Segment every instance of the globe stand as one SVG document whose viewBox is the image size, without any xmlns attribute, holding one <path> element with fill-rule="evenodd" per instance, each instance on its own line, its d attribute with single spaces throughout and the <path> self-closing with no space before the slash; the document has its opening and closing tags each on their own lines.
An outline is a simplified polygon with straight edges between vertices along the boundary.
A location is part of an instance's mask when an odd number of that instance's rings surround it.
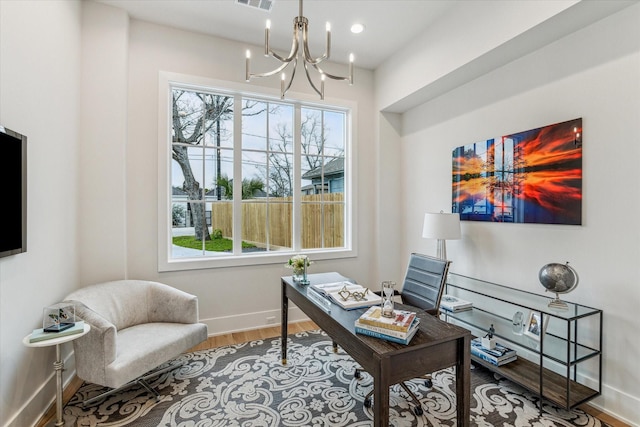
<svg viewBox="0 0 640 427">
<path fill-rule="evenodd" d="M 548 303 L 548 307 L 553 309 L 562 310 L 568 310 L 569 307 L 566 303 L 559 299 L 558 293 L 556 293 L 556 298 L 552 300 Z"/>
<path fill-rule="evenodd" d="M 559 295 L 570 292 L 578 285 L 579 279 L 576 270 L 566 262 L 565 264 L 553 263 L 547 264 L 540 269 L 538 276 L 540 282 L 547 291 L 555 293 L 555 298 L 548 303 L 548 307 L 558 310 L 569 310 L 568 304 L 560 300 Z"/>
</svg>

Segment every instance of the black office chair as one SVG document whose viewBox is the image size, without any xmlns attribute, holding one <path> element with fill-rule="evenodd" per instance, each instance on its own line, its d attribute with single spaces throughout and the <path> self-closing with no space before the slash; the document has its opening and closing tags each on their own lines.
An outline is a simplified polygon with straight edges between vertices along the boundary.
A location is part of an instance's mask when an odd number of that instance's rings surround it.
<svg viewBox="0 0 640 427">
<path fill-rule="evenodd" d="M 435 316 L 439 315 L 439 307 L 451 262 L 443 259 L 412 253 L 410 258 L 401 293 L 403 303 L 413 306 Z M 414 412 L 417 416 L 423 415 L 423 411 L 419 400 L 404 382 L 399 384 L 403 388 L 415 405 Z M 365 396 L 364 407 L 371 407 L 373 390 Z M 430 372 L 422 377 L 427 387 L 432 387 L 432 380 Z M 356 368 L 355 378 L 360 378 L 360 370 Z"/>
</svg>

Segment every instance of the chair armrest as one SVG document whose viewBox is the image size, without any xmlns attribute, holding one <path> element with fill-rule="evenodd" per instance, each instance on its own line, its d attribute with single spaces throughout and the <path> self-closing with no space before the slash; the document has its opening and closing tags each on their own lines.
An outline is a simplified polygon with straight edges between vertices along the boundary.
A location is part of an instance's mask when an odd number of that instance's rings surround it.
<svg viewBox="0 0 640 427">
<path fill-rule="evenodd" d="M 106 367 L 116 359 L 117 351 L 117 332 L 116 328 L 113 324 L 97 313 L 78 301 L 68 301 L 75 305 L 75 315 L 91 326 L 91 330 L 85 335 L 73 341 L 77 373 L 79 377 L 87 381 L 99 384 L 104 385 L 106 376 L 105 371 Z"/>
<path fill-rule="evenodd" d="M 164 284 L 156 283 L 160 286 L 153 286 L 149 299 L 149 322 L 187 323 L 186 324 L 198 323 L 199 319 L 198 304 L 198 300 L 196 296 L 182 291 Z"/>
</svg>

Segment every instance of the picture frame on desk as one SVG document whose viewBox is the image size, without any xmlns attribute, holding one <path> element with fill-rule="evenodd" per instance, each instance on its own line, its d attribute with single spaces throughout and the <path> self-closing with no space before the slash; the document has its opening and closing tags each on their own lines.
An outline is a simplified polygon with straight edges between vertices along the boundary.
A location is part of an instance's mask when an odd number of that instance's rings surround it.
<svg viewBox="0 0 640 427">
<path fill-rule="evenodd" d="M 535 340 L 539 341 L 541 337 L 545 332 L 548 324 L 549 316 L 545 316 L 543 317 L 541 313 L 537 311 L 530 311 L 528 318 L 524 325 L 524 335 L 525 335 Z"/>
</svg>

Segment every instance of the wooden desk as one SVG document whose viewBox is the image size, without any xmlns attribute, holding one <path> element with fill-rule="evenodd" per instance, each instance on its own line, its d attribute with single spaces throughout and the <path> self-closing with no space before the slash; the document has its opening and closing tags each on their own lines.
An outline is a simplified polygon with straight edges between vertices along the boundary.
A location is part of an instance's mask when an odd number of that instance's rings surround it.
<svg viewBox="0 0 640 427">
<path fill-rule="evenodd" d="M 355 333 L 355 321 L 366 309 L 347 311 L 335 304 L 331 304 L 330 313 L 307 297 L 309 286 L 299 285 L 289 277 L 281 277 L 282 293 L 282 326 L 281 347 L 283 364 L 286 364 L 288 327 L 288 304 L 290 299 L 374 378 L 374 427 L 387 426 L 389 417 L 389 387 L 394 384 L 452 366 L 456 366 L 457 425 L 463 427 L 470 426 L 470 332 L 463 328 L 446 323 L 435 317 L 423 312 L 417 314 L 420 318 L 420 328 L 408 346 L 397 344 Z M 308 275 L 311 284 L 327 283 L 347 280 L 337 272 Z M 400 305 L 399 308 L 419 311 L 410 306 Z"/>
</svg>

